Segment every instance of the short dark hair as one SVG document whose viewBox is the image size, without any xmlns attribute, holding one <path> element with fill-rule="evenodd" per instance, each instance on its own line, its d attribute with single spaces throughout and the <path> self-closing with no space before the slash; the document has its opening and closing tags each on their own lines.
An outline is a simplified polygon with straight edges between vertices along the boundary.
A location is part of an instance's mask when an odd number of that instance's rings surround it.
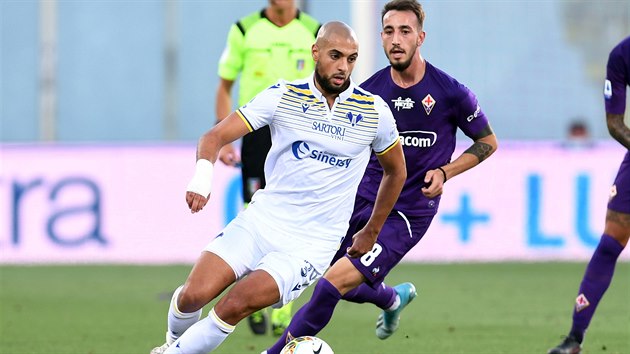
<svg viewBox="0 0 630 354">
<path fill-rule="evenodd" d="M 422 8 L 422 5 L 415 0 L 393 0 L 385 4 L 381 13 L 381 20 L 382 22 L 386 13 L 393 10 L 400 11 L 409 11 L 413 12 L 416 16 L 418 21 L 420 31 L 423 27 L 423 23 L 425 18 L 425 14 Z"/>
</svg>

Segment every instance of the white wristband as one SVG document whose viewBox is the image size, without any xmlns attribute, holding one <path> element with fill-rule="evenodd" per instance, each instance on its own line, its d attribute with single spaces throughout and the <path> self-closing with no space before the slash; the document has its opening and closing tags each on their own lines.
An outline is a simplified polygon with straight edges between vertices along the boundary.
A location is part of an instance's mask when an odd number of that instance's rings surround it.
<svg viewBox="0 0 630 354">
<path fill-rule="evenodd" d="M 186 190 L 192 192 L 196 193 L 206 198 L 210 195 L 212 183 L 213 169 L 213 164 L 209 160 L 203 159 L 199 159 L 196 164 L 195 174 L 189 183 Z"/>
</svg>

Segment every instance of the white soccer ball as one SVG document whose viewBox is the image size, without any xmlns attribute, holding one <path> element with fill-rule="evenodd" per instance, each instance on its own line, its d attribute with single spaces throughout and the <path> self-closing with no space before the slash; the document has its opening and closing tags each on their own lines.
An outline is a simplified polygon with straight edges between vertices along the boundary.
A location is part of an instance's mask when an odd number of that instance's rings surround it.
<svg viewBox="0 0 630 354">
<path fill-rule="evenodd" d="M 301 336 L 289 341 L 281 351 L 280 354 L 335 354 L 331 348 L 326 342 L 319 338 L 312 336 Z"/>
</svg>

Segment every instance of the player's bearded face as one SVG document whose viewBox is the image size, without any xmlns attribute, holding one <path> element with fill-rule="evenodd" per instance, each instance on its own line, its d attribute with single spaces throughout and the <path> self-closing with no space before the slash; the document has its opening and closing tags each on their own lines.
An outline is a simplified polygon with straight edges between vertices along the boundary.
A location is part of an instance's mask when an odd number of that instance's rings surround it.
<svg viewBox="0 0 630 354">
<path fill-rule="evenodd" d="M 315 69 L 315 79 L 322 89 L 328 93 L 334 94 L 338 94 L 346 90 L 350 84 L 349 77 L 347 74 L 339 72 L 330 75 L 322 74 L 322 65 L 317 61 Z"/>
<path fill-rule="evenodd" d="M 393 69 L 399 71 L 403 71 L 408 68 L 411 64 L 414 55 L 418 46 L 412 45 L 407 49 L 402 48 L 402 46 L 396 45 L 392 45 L 388 48 L 385 48 L 385 53 Z"/>
<path fill-rule="evenodd" d="M 403 11 L 391 10 L 384 15 L 382 20 L 383 24 L 383 29 L 381 33 L 381 37 L 384 51 L 393 69 L 399 71 L 404 71 L 411 65 L 417 53 L 418 48 L 424 40 L 424 34 L 416 16 L 412 11 Z"/>
</svg>

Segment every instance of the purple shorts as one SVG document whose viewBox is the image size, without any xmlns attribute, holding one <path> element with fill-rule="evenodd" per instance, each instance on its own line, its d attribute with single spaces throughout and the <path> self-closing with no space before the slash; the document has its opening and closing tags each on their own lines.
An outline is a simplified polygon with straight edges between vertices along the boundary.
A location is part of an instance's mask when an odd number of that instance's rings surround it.
<svg viewBox="0 0 630 354">
<path fill-rule="evenodd" d="M 608 209 L 623 213 L 630 214 L 630 150 L 626 155 L 620 166 L 612 187 L 608 205 Z"/>
<path fill-rule="evenodd" d="M 347 256 L 346 249 L 352 245 L 352 236 L 365 226 L 371 215 L 374 206 L 363 198 L 357 197 L 349 228 L 339 250 L 333 259 L 331 265 L 345 255 L 361 273 L 365 276 L 367 284 L 374 288 L 380 285 L 388 273 L 399 263 L 406 253 L 414 247 L 425 234 L 434 216 L 406 216 L 400 212 L 394 211 L 389 215 L 380 233 L 372 251 L 359 258 L 352 258 Z"/>
</svg>

